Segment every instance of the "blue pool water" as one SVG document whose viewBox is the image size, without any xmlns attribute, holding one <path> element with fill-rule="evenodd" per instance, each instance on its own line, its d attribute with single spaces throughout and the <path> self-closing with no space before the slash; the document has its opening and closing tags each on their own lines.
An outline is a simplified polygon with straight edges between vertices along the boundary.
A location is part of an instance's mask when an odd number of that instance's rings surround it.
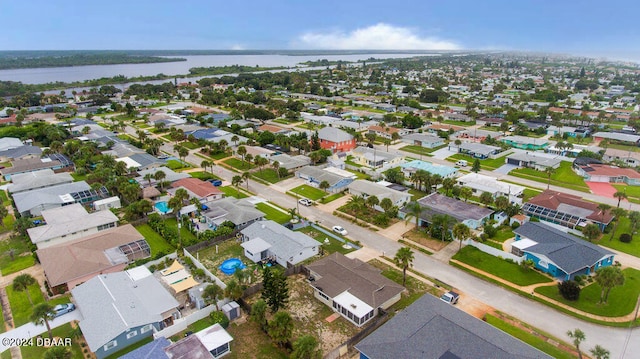
<svg viewBox="0 0 640 359">
<path fill-rule="evenodd" d="M 167 202 L 166 201 L 162 201 L 160 202 L 156 202 L 155 205 L 154 205 L 157 210 L 163 214 L 169 213 L 171 209 L 168 206 Z"/>
<path fill-rule="evenodd" d="M 232 275 L 236 270 L 237 269 L 242 269 L 246 268 L 246 267 L 239 258 L 232 258 L 227 260 L 226 260 L 220 265 L 219 269 L 224 273 L 227 275 Z"/>
</svg>

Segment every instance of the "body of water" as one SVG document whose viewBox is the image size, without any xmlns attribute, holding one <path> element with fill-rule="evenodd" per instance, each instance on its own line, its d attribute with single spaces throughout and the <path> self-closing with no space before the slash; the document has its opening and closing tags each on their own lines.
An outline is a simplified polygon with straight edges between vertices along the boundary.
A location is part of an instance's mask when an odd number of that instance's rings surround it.
<svg viewBox="0 0 640 359">
<path fill-rule="evenodd" d="M 416 56 L 429 56 L 429 54 L 371 54 L 293 56 L 285 55 L 214 55 L 180 56 L 188 61 L 161 63 L 139 64 L 101 65 L 44 68 L 0 70 L 0 80 L 20 82 L 27 84 L 39 84 L 59 81 L 64 82 L 82 81 L 120 75 L 128 77 L 157 75 L 161 73 L 167 75 L 180 75 L 188 74 L 190 68 L 219 66 L 238 65 L 268 67 L 277 67 L 282 66 L 293 67 L 303 62 L 324 59 L 332 61 L 340 60 L 349 61 L 365 60 L 372 57 L 378 59 L 415 57 Z"/>
</svg>

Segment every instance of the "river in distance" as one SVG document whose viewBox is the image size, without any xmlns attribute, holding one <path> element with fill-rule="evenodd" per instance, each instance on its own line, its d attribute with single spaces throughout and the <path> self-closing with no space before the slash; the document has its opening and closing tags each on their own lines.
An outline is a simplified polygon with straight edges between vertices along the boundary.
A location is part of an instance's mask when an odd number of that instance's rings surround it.
<svg viewBox="0 0 640 359">
<path fill-rule="evenodd" d="M 379 54 L 373 53 L 369 54 L 317 55 L 307 56 L 271 55 L 212 55 L 180 56 L 188 61 L 141 64 L 96 65 L 82 66 L 0 70 L 0 80 L 20 82 L 27 84 L 39 84 L 59 81 L 64 82 L 71 82 L 88 80 L 121 75 L 128 77 L 157 75 L 161 73 L 167 75 L 180 75 L 189 74 L 189 68 L 237 65 L 268 67 L 294 67 L 303 62 L 324 59 L 335 61 L 339 60 L 352 61 L 365 60 L 371 58 L 379 59 L 396 58 L 404 58 L 418 56 L 429 56 L 429 54 L 393 54 L 389 53 Z"/>
</svg>

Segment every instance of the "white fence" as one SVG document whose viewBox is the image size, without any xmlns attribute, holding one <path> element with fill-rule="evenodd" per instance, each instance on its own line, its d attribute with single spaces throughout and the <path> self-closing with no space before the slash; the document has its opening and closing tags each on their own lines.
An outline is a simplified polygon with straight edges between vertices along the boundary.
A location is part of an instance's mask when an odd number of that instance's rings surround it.
<svg viewBox="0 0 640 359">
<path fill-rule="evenodd" d="M 177 334 L 187 329 L 188 325 L 192 324 L 197 321 L 206 317 L 212 312 L 216 309 L 214 305 L 210 305 L 188 316 L 174 320 L 174 324 L 168 327 L 154 333 L 154 339 L 161 337 L 167 338 Z"/>
<path fill-rule="evenodd" d="M 523 258 L 512 254 L 484 244 L 473 240 L 468 239 L 462 242 L 466 245 L 469 245 L 477 248 L 482 251 L 486 253 L 494 256 L 512 260 L 519 264 L 522 262 Z"/>
<path fill-rule="evenodd" d="M 226 284 L 217 277 L 214 275 L 201 263 L 185 249 L 184 250 L 184 254 L 192 260 L 194 265 L 198 268 L 203 270 L 206 276 L 210 278 L 211 280 L 220 286 L 223 290 L 226 288 Z"/>
<path fill-rule="evenodd" d="M 175 252 L 173 252 L 161 258 L 156 260 L 150 261 L 144 264 L 144 266 L 148 268 L 152 266 L 153 265 L 157 265 L 160 263 L 164 262 L 167 258 L 173 260 L 175 260 L 177 257 L 177 253 Z"/>
</svg>

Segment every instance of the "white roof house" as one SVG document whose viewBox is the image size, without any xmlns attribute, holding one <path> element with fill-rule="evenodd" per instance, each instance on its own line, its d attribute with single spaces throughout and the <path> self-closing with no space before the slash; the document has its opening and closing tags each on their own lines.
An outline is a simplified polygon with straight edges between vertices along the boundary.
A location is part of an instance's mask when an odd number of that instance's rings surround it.
<svg viewBox="0 0 640 359">
<path fill-rule="evenodd" d="M 59 207 L 65 204 L 74 203 L 73 199 L 69 200 L 67 194 L 90 190 L 92 188 L 84 181 L 67 183 L 44 188 L 31 190 L 13 194 L 13 198 L 18 212 L 22 214 L 29 213 L 35 216 L 39 215 L 44 210 Z"/>
<path fill-rule="evenodd" d="M 458 178 L 457 179 L 458 183 L 462 186 L 471 188 L 477 196 L 483 192 L 490 192 L 494 198 L 501 196 L 504 196 L 508 198 L 511 203 L 522 204 L 522 195 L 525 187 L 514 184 L 502 182 L 498 181 L 496 178 L 476 173 L 469 173 Z"/>
<path fill-rule="evenodd" d="M 292 231 L 285 227 L 271 220 L 255 222 L 241 231 L 243 243 L 240 245 L 251 253 L 250 258 L 255 261 L 261 260 L 267 257 L 272 257 L 281 265 L 286 268 L 288 263 L 292 264 L 296 264 L 318 254 L 318 251 L 321 244 L 317 241 L 303 233 Z"/>
<path fill-rule="evenodd" d="M 385 198 L 389 198 L 394 206 L 402 207 L 411 200 L 412 196 L 410 193 L 396 190 L 388 187 L 382 184 L 364 180 L 356 180 L 349 184 L 348 186 L 350 194 L 357 195 L 361 195 L 366 198 L 370 196 L 376 196 L 380 202 Z M 378 204 L 374 208 L 380 211 L 384 211 Z"/>
<path fill-rule="evenodd" d="M 50 168 L 37 171 L 20 174 L 16 174 L 11 177 L 12 184 L 8 188 L 9 192 L 16 193 L 37 189 L 49 187 L 61 184 L 72 183 L 73 179 L 68 172 L 55 173 Z"/>
</svg>

